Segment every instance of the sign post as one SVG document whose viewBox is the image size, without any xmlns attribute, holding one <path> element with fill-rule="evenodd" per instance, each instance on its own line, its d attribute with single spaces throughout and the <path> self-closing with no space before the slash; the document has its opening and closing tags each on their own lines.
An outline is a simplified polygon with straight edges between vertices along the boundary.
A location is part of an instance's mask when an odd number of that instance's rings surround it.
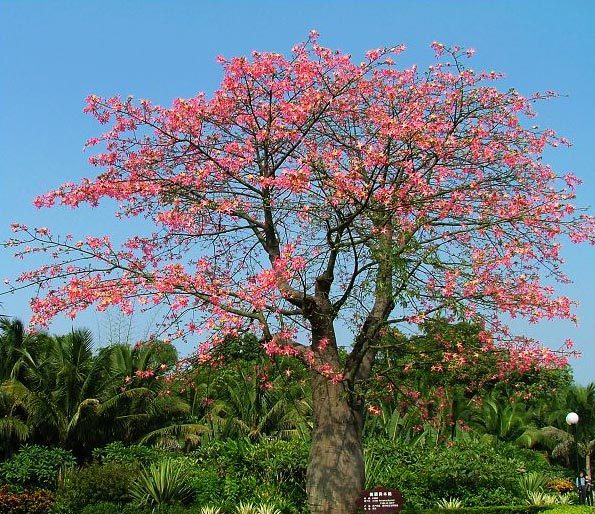
<svg viewBox="0 0 595 514">
<path fill-rule="evenodd" d="M 357 502 L 357 506 L 366 514 L 368 513 L 385 514 L 394 514 L 402 509 L 404 501 L 402 494 L 396 490 L 389 490 L 382 487 L 377 487 L 368 491 L 363 491 Z"/>
</svg>

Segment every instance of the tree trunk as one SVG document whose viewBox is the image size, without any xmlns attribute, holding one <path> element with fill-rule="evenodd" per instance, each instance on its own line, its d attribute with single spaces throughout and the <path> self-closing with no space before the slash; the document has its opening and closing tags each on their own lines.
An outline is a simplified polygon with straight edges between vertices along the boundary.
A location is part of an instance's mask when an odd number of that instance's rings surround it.
<svg viewBox="0 0 595 514">
<path fill-rule="evenodd" d="M 335 384 L 316 374 L 312 377 L 313 409 L 315 423 L 307 475 L 307 491 L 309 508 L 312 514 L 352 514 L 356 512 L 356 502 L 363 488 L 364 482 L 364 467 L 362 443 L 362 416 L 359 408 L 354 408 L 342 384 Z"/>
<path fill-rule="evenodd" d="M 375 352 L 369 348 L 369 344 L 392 309 L 391 282 L 385 266 L 381 266 L 380 274 L 386 279 L 377 288 L 377 297 L 372 310 L 364 323 L 345 366 L 343 380 L 336 383 L 314 370 L 311 377 L 314 425 L 306 482 L 309 509 L 311 514 L 355 514 L 358 509 L 356 503 L 363 489 L 365 477 L 362 438 L 364 411 L 363 399 L 355 394 L 353 390 L 355 384 L 368 378 L 374 361 Z M 307 316 L 312 328 L 312 348 L 323 364 L 330 364 L 333 369 L 339 371 L 340 361 L 334 327 L 334 308 L 328 300 L 328 293 L 333 277 L 323 274 L 317 279 L 316 294 L 316 306 L 309 311 Z"/>
</svg>

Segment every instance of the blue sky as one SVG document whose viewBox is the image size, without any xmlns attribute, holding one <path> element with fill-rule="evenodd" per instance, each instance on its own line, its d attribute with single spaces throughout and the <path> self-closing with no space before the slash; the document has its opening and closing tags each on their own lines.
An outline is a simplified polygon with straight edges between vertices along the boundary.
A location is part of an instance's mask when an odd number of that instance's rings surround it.
<svg viewBox="0 0 595 514">
<path fill-rule="evenodd" d="M 320 31 L 322 44 L 360 55 L 367 49 L 402 43 L 409 47 L 402 64 L 429 64 L 433 54 L 428 47 L 433 40 L 477 49 L 474 67 L 505 72 L 508 77 L 501 87 L 514 87 L 524 93 L 552 89 L 567 96 L 539 107 L 538 125 L 551 126 L 574 142 L 573 148 L 548 155 L 549 161 L 561 172 L 573 171 L 584 180 L 577 203 L 587 206 L 595 206 L 595 175 L 593 160 L 595 133 L 595 2 L 588 0 L 482 1 L 478 0 L 338 1 L 125 1 L 45 2 L 0 0 L 0 241 L 10 237 L 9 224 L 14 221 L 52 228 L 55 233 L 100 234 L 125 230 L 115 224 L 109 209 L 72 211 L 68 209 L 36 210 L 31 203 L 35 195 L 92 173 L 82 149 L 85 140 L 101 131 L 92 119 L 82 114 L 83 98 L 91 93 L 133 95 L 166 104 L 176 97 L 192 96 L 199 91 L 213 92 L 221 78 L 221 69 L 215 62 L 216 55 L 234 56 L 249 53 L 252 49 L 286 52 L 312 29 Z M 583 383 L 595 380 L 595 292 L 594 249 L 582 246 L 566 248 L 567 271 L 575 283 L 562 290 L 582 303 L 578 311 L 581 323 L 578 329 L 567 323 L 551 322 L 531 326 L 520 321 L 512 324 L 516 331 L 538 338 L 554 348 L 568 337 L 575 339 L 584 358 L 573 363 L 577 380 Z M 74 323 L 91 327 L 100 339 L 128 328 L 116 315 L 108 319 L 89 312 Z M 1 297 L 0 313 L 27 318 L 29 313 L 26 294 Z M 0 249 L 0 278 L 16 276 L 25 266 L 5 249 Z M 141 338 L 148 320 L 132 320 L 132 331 Z M 57 319 L 51 329 L 64 332 L 72 326 L 71 320 Z"/>
</svg>

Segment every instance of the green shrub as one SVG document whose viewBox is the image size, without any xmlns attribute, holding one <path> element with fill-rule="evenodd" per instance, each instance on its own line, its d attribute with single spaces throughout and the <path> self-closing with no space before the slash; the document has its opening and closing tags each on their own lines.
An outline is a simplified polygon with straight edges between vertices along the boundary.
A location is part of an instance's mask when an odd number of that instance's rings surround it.
<svg viewBox="0 0 595 514">
<path fill-rule="evenodd" d="M 564 476 L 569 472 L 564 468 L 551 465 L 547 459 L 546 455 L 540 452 L 526 448 L 522 448 L 512 443 L 502 442 L 498 442 L 495 448 L 498 454 L 502 457 L 509 459 L 517 464 L 519 473 L 532 472 L 540 473 L 546 476 L 550 474 Z"/>
<path fill-rule="evenodd" d="M 518 496 L 516 492 L 503 487 L 495 487 L 497 488 L 481 489 L 468 493 L 464 500 L 469 503 L 467 505 L 484 506 L 500 506 L 513 505 L 519 501 Z"/>
<path fill-rule="evenodd" d="M 80 514 L 120 514 L 122 510 L 121 506 L 115 503 L 107 502 L 100 502 L 102 503 L 93 504 L 85 506 L 80 512 Z"/>
<path fill-rule="evenodd" d="M 194 488 L 197 493 L 196 504 L 201 505 L 228 505 L 232 508 L 240 502 L 272 502 L 284 512 L 295 512 L 305 504 L 305 477 L 309 451 L 309 444 L 302 440 L 294 440 L 286 441 L 265 439 L 256 444 L 246 440 L 234 440 L 218 441 L 199 448 L 190 454 L 197 462 L 196 469 L 201 471 L 192 471 Z M 208 476 L 207 484 L 201 485 L 200 478 Z"/>
<path fill-rule="evenodd" d="M 222 501 L 222 489 L 220 485 L 220 478 L 215 469 L 205 469 L 197 465 L 190 473 L 190 483 L 194 493 L 194 503 L 199 506 L 214 505 Z"/>
<path fill-rule="evenodd" d="M 595 513 L 595 508 L 581 505 L 573 506 L 569 506 L 565 505 L 563 506 L 557 506 L 552 508 L 548 510 L 546 514 L 591 514 Z"/>
<path fill-rule="evenodd" d="M 401 514 L 443 514 L 447 513 L 456 514 L 535 514 L 546 511 L 546 514 L 550 514 L 552 512 L 547 507 L 537 506 L 526 506 L 520 505 L 518 506 L 493 506 L 455 509 L 446 511 L 434 508 L 435 509 L 405 509 Z"/>
<path fill-rule="evenodd" d="M 138 463 L 144 465 L 149 465 L 163 458 L 166 452 L 162 450 L 138 444 L 127 445 L 119 441 L 109 444 L 101 448 L 96 448 L 93 452 L 93 458 L 97 461 L 103 463 L 115 462 L 134 463 Z"/>
<path fill-rule="evenodd" d="M 187 468 L 182 464 L 172 459 L 165 459 L 142 470 L 140 474 L 131 486 L 130 493 L 136 505 L 154 510 L 164 505 L 173 505 L 189 503 L 193 496 L 193 490 L 191 484 L 191 478 Z"/>
<path fill-rule="evenodd" d="M 0 464 L 0 482 L 23 488 L 35 488 L 55 490 L 57 486 L 59 476 L 62 471 L 75 465 L 75 460 L 71 452 L 62 449 L 35 445 L 23 445 L 18 452 L 6 461 Z"/>
<path fill-rule="evenodd" d="M 9 486 L 2 486 L 0 489 L 0 512 L 3 514 L 45 514 L 50 510 L 54 502 L 54 496 L 52 492 L 45 490 L 15 492 L 10 490 Z"/>
<path fill-rule="evenodd" d="M 416 509 L 431 508 L 442 498 L 457 497 L 468 507 L 481 507 L 495 505 L 522 505 L 526 499 L 520 491 L 519 479 L 525 472 L 536 472 L 548 479 L 561 472 L 556 468 L 550 467 L 539 453 L 528 451 L 534 454 L 529 456 L 525 450 L 516 452 L 509 444 L 492 445 L 486 442 L 476 441 L 459 441 L 446 446 L 408 446 L 402 443 L 383 440 L 369 440 L 366 445 L 366 452 L 374 463 L 374 471 L 377 484 L 392 489 L 399 489 L 405 497 L 406 507 Z"/>
<path fill-rule="evenodd" d="M 156 514 L 200 514 L 200 509 L 196 508 L 191 508 L 183 506 L 177 505 L 164 505 L 155 511 Z"/>
<path fill-rule="evenodd" d="M 220 475 L 233 470 L 240 474 L 250 471 L 251 465 L 250 456 L 253 454 L 255 446 L 249 440 L 234 440 L 216 441 L 210 444 L 200 447 L 191 453 L 198 463 L 207 465 L 210 467 L 215 467 Z"/>
<path fill-rule="evenodd" d="M 73 470 L 65 475 L 64 482 L 58 491 L 58 504 L 68 512 L 76 512 L 85 506 L 107 502 L 119 504 L 127 502 L 131 499 L 129 491 L 135 477 L 138 473 L 138 467 L 134 465 L 125 463 L 112 462 L 102 465 L 95 463 L 79 469 Z"/>
<path fill-rule="evenodd" d="M 118 514 L 152 514 L 149 510 L 141 509 L 139 506 L 131 504 L 126 504 L 128 505 L 123 506 L 121 510 Z"/>
</svg>

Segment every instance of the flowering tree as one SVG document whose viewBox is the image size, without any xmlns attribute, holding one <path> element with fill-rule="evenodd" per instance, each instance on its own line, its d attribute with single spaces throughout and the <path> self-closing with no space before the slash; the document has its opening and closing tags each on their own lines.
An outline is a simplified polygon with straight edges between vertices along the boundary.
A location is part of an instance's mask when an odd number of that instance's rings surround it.
<svg viewBox="0 0 595 514">
<path fill-rule="evenodd" d="M 461 62 L 474 53 L 433 43 L 438 61 L 423 74 L 414 67 L 400 70 L 393 61 L 405 47 L 374 49 L 358 64 L 348 55 L 321 47 L 313 31 L 307 42 L 294 47 L 291 56 L 254 52 L 251 58 L 219 59 L 225 71 L 221 87 L 212 95 L 175 100 L 169 109 L 144 100 L 89 97 L 85 110 L 110 128 L 87 144 L 102 148 L 89 161 L 102 170 L 97 177 L 66 185 L 35 200 L 37 207 L 96 205 L 105 197 L 119 202 L 118 218 L 144 216 L 157 227 L 152 234 L 134 236 L 118 247 L 107 237 L 57 238 L 46 229 L 15 225 L 14 245 L 25 245 L 23 252 L 49 252 L 54 263 L 21 275 L 21 282 L 37 285 L 41 291 L 32 302 L 33 322 L 43 324 L 60 312 L 73 316 L 94 304 L 100 311 L 115 305 L 126 313 L 166 303 L 173 337 L 196 335 L 203 358 L 226 337 L 248 330 L 257 331 L 268 355 L 299 356 L 311 368 L 315 426 L 306 484 L 312 513 L 353 513 L 364 475 L 361 440 L 365 404 L 356 386 L 368 378 L 376 352 L 375 344 L 388 325 L 421 322 L 433 313 L 484 323 L 482 342 L 487 350 L 499 344 L 515 349 L 519 361 L 537 358 L 547 366 L 556 356 L 523 340 L 519 349 L 497 318 L 498 312 L 535 321 L 544 318 L 572 318 L 572 302 L 541 281 L 544 274 L 562 281 L 558 240 L 565 234 L 574 242 L 594 240 L 593 219 L 576 213 L 570 202 L 578 180 L 570 175 L 560 177 L 540 159 L 545 147 L 566 143 L 552 131 L 523 126 L 532 113 L 532 102 L 554 93 L 526 98 L 515 91 L 499 92 L 492 84 L 500 75 L 466 69 Z M 338 340 L 336 329 L 341 322 L 353 328 L 354 340 Z M 351 346 L 347 361 L 340 361 L 338 345 Z"/>
</svg>

